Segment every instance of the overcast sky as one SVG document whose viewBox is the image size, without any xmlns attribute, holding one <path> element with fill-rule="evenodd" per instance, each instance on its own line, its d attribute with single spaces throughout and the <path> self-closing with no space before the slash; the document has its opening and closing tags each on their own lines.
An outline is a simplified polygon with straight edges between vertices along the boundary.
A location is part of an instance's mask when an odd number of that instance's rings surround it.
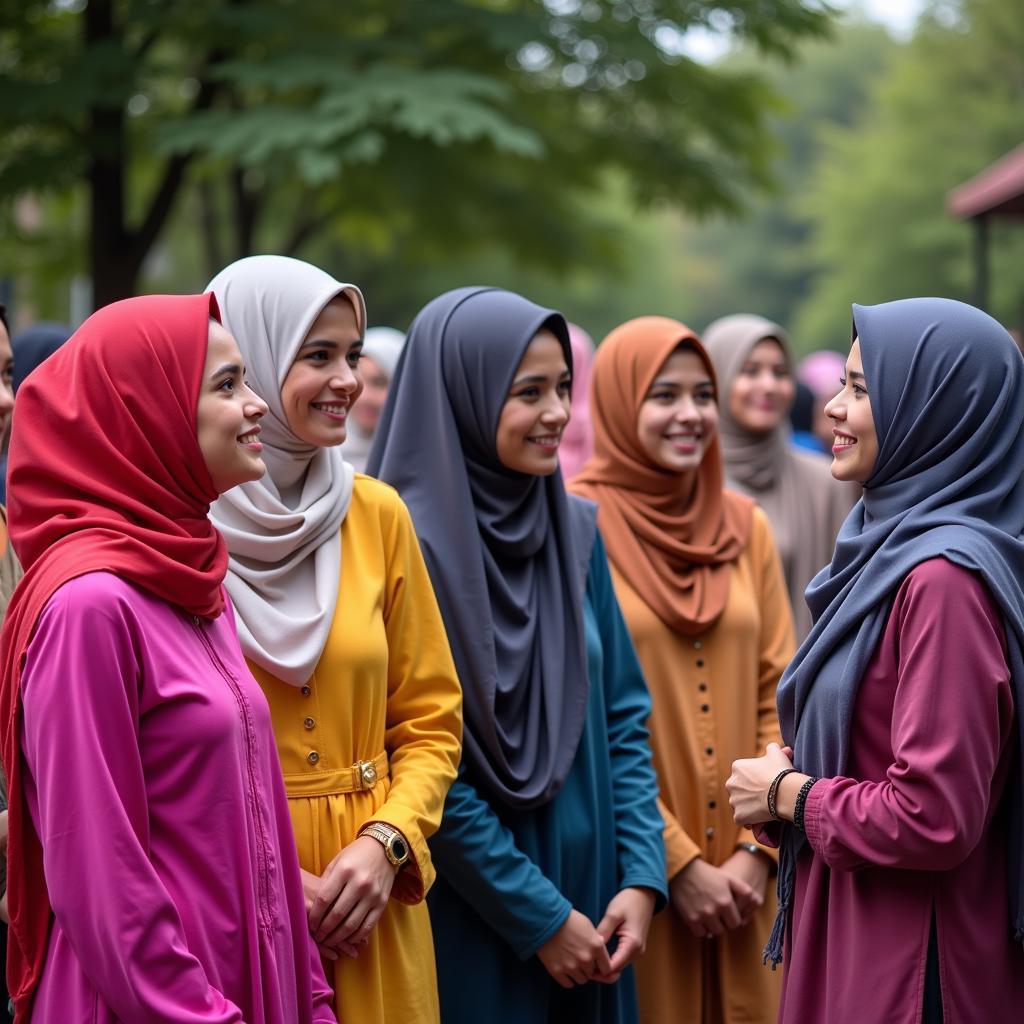
<svg viewBox="0 0 1024 1024">
<path fill-rule="evenodd" d="M 831 0 L 835 6 L 847 9 L 861 8 L 871 19 L 885 24 L 896 38 L 906 38 L 911 34 L 916 18 L 925 5 L 926 0 Z M 719 34 L 701 30 L 692 30 L 682 38 L 680 48 L 690 56 L 699 60 L 714 60 L 728 48 L 728 39 Z"/>
</svg>

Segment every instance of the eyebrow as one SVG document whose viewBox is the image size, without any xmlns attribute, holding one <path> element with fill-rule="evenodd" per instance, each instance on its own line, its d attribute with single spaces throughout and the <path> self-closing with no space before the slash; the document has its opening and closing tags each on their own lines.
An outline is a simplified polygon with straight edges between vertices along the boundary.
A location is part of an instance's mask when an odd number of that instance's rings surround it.
<svg viewBox="0 0 1024 1024">
<path fill-rule="evenodd" d="M 224 364 L 212 374 L 210 379 L 215 379 L 225 375 L 236 375 L 240 373 L 242 368 L 239 364 Z"/>
<path fill-rule="evenodd" d="M 543 383 L 548 380 L 547 375 L 528 375 L 514 380 L 512 386 L 513 388 L 523 386 L 527 384 L 538 383 Z M 558 380 L 571 379 L 571 373 L 568 369 L 559 374 Z"/>
<path fill-rule="evenodd" d="M 866 379 L 863 373 L 856 371 L 848 371 L 848 376 L 853 379 L 861 381 L 865 381 Z"/>
<path fill-rule="evenodd" d="M 684 386 L 677 381 L 669 379 L 656 379 L 651 385 L 651 389 L 658 387 L 671 387 L 680 389 Z M 707 386 L 708 387 L 713 387 L 713 381 L 709 378 L 696 382 L 693 386 L 694 388 Z"/>
</svg>

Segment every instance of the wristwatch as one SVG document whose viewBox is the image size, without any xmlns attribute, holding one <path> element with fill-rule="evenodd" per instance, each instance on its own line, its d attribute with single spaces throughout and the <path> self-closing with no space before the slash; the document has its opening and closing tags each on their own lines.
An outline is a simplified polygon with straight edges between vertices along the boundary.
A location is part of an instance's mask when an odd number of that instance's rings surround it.
<svg viewBox="0 0 1024 1024">
<path fill-rule="evenodd" d="M 408 844 L 400 831 L 382 822 L 372 822 L 363 826 L 358 833 L 359 836 L 369 836 L 380 842 L 390 863 L 397 869 L 401 868 L 408 860 L 410 855 Z"/>
<path fill-rule="evenodd" d="M 763 856 L 770 860 L 771 859 L 764 849 L 751 842 L 739 842 L 736 846 L 736 850 L 743 850 L 749 853 Z"/>
</svg>

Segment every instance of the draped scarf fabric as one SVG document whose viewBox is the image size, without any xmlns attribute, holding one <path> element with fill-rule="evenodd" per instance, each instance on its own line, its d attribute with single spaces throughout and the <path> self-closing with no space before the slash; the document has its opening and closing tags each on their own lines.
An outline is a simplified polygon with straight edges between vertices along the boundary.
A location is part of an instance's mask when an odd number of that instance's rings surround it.
<svg viewBox="0 0 1024 1024">
<path fill-rule="evenodd" d="M 728 599 L 731 565 L 745 549 L 751 532 L 753 502 L 724 489 L 719 442 L 716 436 L 706 451 L 691 487 L 685 475 L 656 466 L 640 445 L 637 428 L 638 414 L 650 387 L 669 356 L 684 342 L 701 358 L 714 382 L 714 369 L 696 334 L 684 324 L 668 318 L 650 316 L 631 320 L 612 331 L 598 349 L 591 376 L 591 399 L 595 428 L 595 452 L 571 485 L 573 492 L 593 499 L 599 505 L 598 523 L 616 569 L 668 627 L 686 636 L 708 630 L 720 616 Z"/>
<path fill-rule="evenodd" d="M 499 418 L 517 369 L 534 335 L 545 326 L 559 339 L 571 367 L 568 331 L 563 317 L 514 294 L 493 288 L 469 287 L 446 293 L 425 306 L 411 327 L 370 457 L 367 471 L 396 487 L 410 509 L 440 606 L 464 693 L 466 761 L 493 796 L 510 807 L 535 807 L 550 801 L 562 786 L 574 760 L 585 721 L 589 691 L 582 608 L 587 566 L 596 533 L 594 507 L 566 496 L 560 472 L 542 478 L 504 468 L 497 455 L 496 434 Z"/>
<path fill-rule="evenodd" d="M 208 508 L 216 493 L 197 440 L 197 406 L 206 356 L 209 320 L 219 314 L 212 295 L 195 296 L 152 296 L 125 300 L 99 310 L 19 388 L 10 449 L 9 536 L 26 573 L 13 595 L 0 639 L 0 751 L 9 786 L 8 901 L 10 916 L 8 979 L 19 1019 L 25 1019 L 45 961 L 50 915 L 40 842 L 27 811 L 22 784 L 20 683 L 24 657 L 39 616 L 52 594 L 67 581 L 93 571 L 110 571 L 191 614 L 214 618 L 225 608 L 221 586 L 228 563 L 224 540 L 208 519 Z"/>
<path fill-rule="evenodd" d="M 242 649 L 246 656 L 276 677 L 296 687 L 304 685 L 312 675 L 327 642 L 339 595 L 342 553 L 340 530 L 351 500 L 354 471 L 338 448 L 321 448 L 304 442 L 291 431 L 281 400 L 281 386 L 316 317 L 332 299 L 345 295 L 354 306 L 359 331 L 365 330 L 365 307 L 359 290 L 302 261 L 280 256 L 263 255 L 240 259 L 220 272 L 209 285 L 220 305 L 224 326 L 236 337 L 252 387 L 268 403 L 269 411 L 261 423 L 263 454 L 269 472 L 261 479 L 235 487 L 214 503 L 210 515 L 225 537 L 231 555 L 226 585 L 234 606 Z"/>
<path fill-rule="evenodd" d="M 821 778 L 843 775 L 847 763 L 850 727 L 859 683 L 876 650 L 899 586 L 916 565 L 939 556 L 980 575 L 1003 614 L 1020 738 L 1010 784 L 1010 916 L 1017 939 L 1024 940 L 1024 785 L 1020 756 L 1024 742 L 1024 360 L 1006 331 L 988 315 L 966 304 L 939 298 L 914 298 L 869 307 L 853 306 L 854 335 L 858 337 L 879 447 L 878 459 L 860 500 L 840 532 L 832 562 L 811 581 L 806 594 L 815 622 L 777 688 L 783 738 L 794 747 L 794 764 L 802 771 Z M 805 840 L 793 827 L 785 828 L 779 874 L 780 913 L 765 958 L 781 960 L 784 920 L 791 900 L 796 857 Z"/>
</svg>

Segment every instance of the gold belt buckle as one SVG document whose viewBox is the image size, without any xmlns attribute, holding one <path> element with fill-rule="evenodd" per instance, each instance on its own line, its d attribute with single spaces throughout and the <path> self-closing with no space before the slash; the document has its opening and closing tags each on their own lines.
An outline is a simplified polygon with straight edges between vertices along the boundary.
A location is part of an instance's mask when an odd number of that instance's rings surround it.
<svg viewBox="0 0 1024 1024">
<path fill-rule="evenodd" d="M 356 771 L 361 789 L 372 789 L 375 785 L 378 778 L 378 774 L 376 766 L 373 761 L 359 761 L 352 766 Z"/>
</svg>

